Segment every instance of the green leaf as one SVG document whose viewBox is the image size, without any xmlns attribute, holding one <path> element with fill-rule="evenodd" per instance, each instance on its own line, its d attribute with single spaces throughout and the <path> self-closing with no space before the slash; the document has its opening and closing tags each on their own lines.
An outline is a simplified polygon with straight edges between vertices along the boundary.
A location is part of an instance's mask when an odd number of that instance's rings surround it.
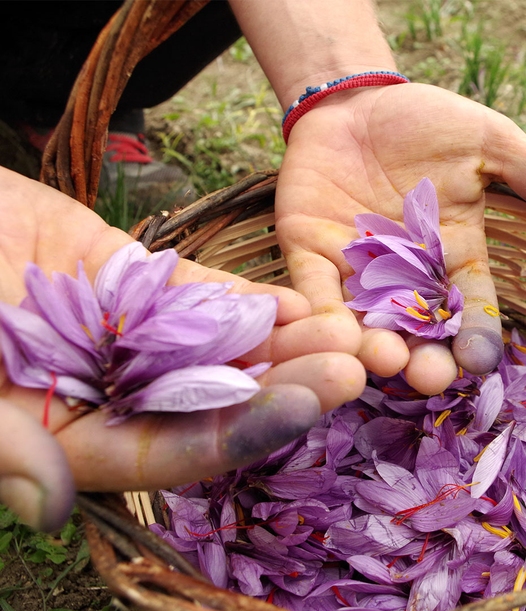
<svg viewBox="0 0 526 611">
<path fill-rule="evenodd" d="M 55 564 L 59 564 L 63 563 L 66 559 L 67 555 L 67 550 L 64 546 L 56 545 L 52 544 L 46 541 L 42 541 L 37 544 L 37 549 L 43 551 L 46 555 L 49 560 Z"/>
<path fill-rule="evenodd" d="M 42 550 L 36 550 L 36 551 L 32 553 L 27 555 L 27 560 L 33 563 L 41 563 L 45 561 L 47 557 L 46 553 Z"/>
<path fill-rule="evenodd" d="M 63 544 L 66 546 L 70 544 L 77 531 L 77 528 L 70 519 L 62 529 L 60 533 L 60 537 Z"/>
<path fill-rule="evenodd" d="M 8 548 L 13 537 L 13 533 L 11 532 L 0 532 L 0 553 L 1 553 L 5 552 Z"/>
<path fill-rule="evenodd" d="M 6 507 L 0 504 L 0 530 L 6 529 L 16 523 L 18 518 L 17 518 L 16 514 Z"/>
<path fill-rule="evenodd" d="M 43 569 L 39 571 L 39 577 L 43 579 L 46 579 L 52 576 L 53 574 L 53 569 L 50 567 L 44 567 Z"/>
<path fill-rule="evenodd" d="M 15 610 L 5 599 L 1 598 L 0 599 L 0 607 L 2 610 L 3 611 L 15 611 Z"/>
<path fill-rule="evenodd" d="M 75 560 L 75 572 L 79 572 L 84 569 L 90 560 L 90 552 L 89 545 L 86 539 L 83 539 L 82 541 Z"/>
</svg>

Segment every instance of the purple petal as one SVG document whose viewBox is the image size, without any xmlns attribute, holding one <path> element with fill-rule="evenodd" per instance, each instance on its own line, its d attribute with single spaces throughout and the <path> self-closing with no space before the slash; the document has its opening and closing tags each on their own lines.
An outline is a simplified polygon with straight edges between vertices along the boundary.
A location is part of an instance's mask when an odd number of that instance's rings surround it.
<svg viewBox="0 0 526 611">
<path fill-rule="evenodd" d="M 125 332 L 122 337 L 117 339 L 116 346 L 132 349 L 139 348 L 146 352 L 168 352 L 183 346 L 201 346 L 210 342 L 216 338 L 219 332 L 219 323 L 211 316 L 194 310 L 184 311 L 169 311 L 165 310 L 154 317 L 148 318 L 129 332 Z"/>
<path fill-rule="evenodd" d="M 111 418 L 108 423 L 115 424 L 133 414 L 152 411 L 189 412 L 220 408 L 240 403 L 249 399 L 259 391 L 260 387 L 252 377 L 246 375 L 240 370 L 227 366 L 194 366 L 171 372 L 156 379 L 148 385 L 122 399 L 118 399 L 107 404 L 107 409 L 114 413 L 115 417 Z"/>
<path fill-rule="evenodd" d="M 435 278 L 431 277 L 423 265 L 418 260 L 418 264 L 413 265 L 406 259 L 402 258 L 396 254 L 391 254 L 373 259 L 362 274 L 360 279 L 362 286 L 366 289 L 393 287 L 407 287 L 411 292 L 416 289 L 420 292 L 426 289 L 434 293 L 442 293 L 445 297 L 445 292 L 443 286 L 439 284 Z"/>
<path fill-rule="evenodd" d="M 350 557 L 346 560 L 350 565 L 352 567 L 368 579 L 376 583 L 380 583 L 388 585 L 392 584 L 390 573 L 385 564 L 375 558 L 365 555 L 355 555 Z"/>
<path fill-rule="evenodd" d="M 228 586 L 229 580 L 227 569 L 227 557 L 226 552 L 223 546 L 217 543 L 211 542 L 206 542 L 202 543 L 198 543 L 198 550 L 199 566 L 203 575 L 209 579 L 215 586 L 223 589 Z"/>
<path fill-rule="evenodd" d="M 39 371 L 53 372 L 57 374 L 74 376 L 86 380 L 95 379 L 100 376 L 101 371 L 87 352 L 67 341 L 39 316 L 28 311 L 0 302 L 0 324 L 2 328 L 2 343 L 4 360 L 10 376 L 14 382 L 23 386 L 42 388 L 50 387 L 48 381 L 43 386 L 39 380 Z M 30 384 L 33 377 L 35 384 Z"/>
<path fill-rule="evenodd" d="M 112 256 L 98 272 L 95 283 L 95 291 L 103 312 L 107 312 L 115 318 L 110 317 L 109 322 L 115 325 L 122 315 L 126 315 L 126 329 L 133 329 L 144 317 L 163 291 L 166 284 L 177 264 L 178 256 L 173 249 L 151 254 L 139 243 L 134 243 L 123 247 Z M 142 300 L 136 299 L 139 294 Z"/>
<path fill-rule="evenodd" d="M 475 431 L 485 432 L 489 431 L 502 408 L 504 396 L 504 387 L 501 375 L 497 373 L 488 377 L 482 385 L 480 389 L 480 396 L 476 398 L 474 402 L 476 406 L 475 417 L 472 426 Z"/>
<path fill-rule="evenodd" d="M 404 420 L 384 417 L 377 417 L 364 424 L 355 434 L 355 447 L 364 458 L 371 458 L 375 451 L 379 459 L 395 463 L 407 469 L 412 469 L 416 458 L 417 442 L 422 432 L 418 430 L 413 422 Z"/>
<path fill-rule="evenodd" d="M 318 495 L 329 490 L 337 477 L 335 472 L 327 468 L 315 468 L 268 476 L 260 476 L 253 474 L 249 480 L 252 487 L 262 488 L 270 495 L 282 499 L 302 499 Z"/>
<path fill-rule="evenodd" d="M 395 525 L 390 516 L 376 515 L 365 515 L 354 519 L 333 524 L 327 531 L 327 537 L 325 544 L 330 550 L 336 550 L 341 554 L 348 556 L 368 554 L 373 556 L 389 554 L 396 555 L 399 549 L 413 540 L 416 536 L 416 532 L 404 525 Z"/>
<path fill-rule="evenodd" d="M 480 498 L 492 484 L 499 473 L 504 461 L 510 437 L 514 427 L 513 422 L 486 447 L 478 462 L 472 477 L 473 484 L 470 489 L 472 498 Z"/>
<path fill-rule="evenodd" d="M 420 182 L 415 189 L 409 192 L 404 200 L 404 223 L 413 241 L 425 244 L 426 249 L 442 268 L 445 268 L 444 258 L 439 226 L 439 207 L 435 189 L 430 179 L 424 178 Z"/>
<path fill-rule="evenodd" d="M 31 310 L 37 313 L 69 342 L 94 353 L 94 338 L 87 335 L 91 330 L 83 318 L 79 318 L 72 307 L 72 299 L 76 303 L 82 303 L 83 308 L 89 311 L 95 308 L 99 313 L 97 323 L 101 331 L 100 321 L 102 317 L 92 289 L 89 283 L 79 282 L 67 275 L 55 273 L 53 277 L 53 284 L 49 281 L 41 269 L 36 264 L 28 263 L 24 277 L 28 296 L 24 302 L 24 306 L 31 300 Z M 79 264 L 79 271 L 83 268 Z M 68 278 L 69 282 L 63 279 Z"/>
<path fill-rule="evenodd" d="M 174 286 L 170 285 L 165 287 L 162 293 L 156 301 L 153 308 L 154 314 L 162 310 L 167 309 L 175 311 L 191 309 L 203 302 L 207 300 L 214 300 L 225 295 L 233 286 L 233 282 L 221 283 L 207 282 L 205 283 L 187 283 L 182 285 Z"/>
<path fill-rule="evenodd" d="M 363 214 L 357 214 L 354 218 L 355 226 L 361 237 L 364 238 L 371 235 L 384 235 L 397 236 L 404 239 L 409 240 L 411 239 L 409 233 L 403 228 L 395 222 L 381 215 L 373 213 L 365 213 Z"/>
</svg>

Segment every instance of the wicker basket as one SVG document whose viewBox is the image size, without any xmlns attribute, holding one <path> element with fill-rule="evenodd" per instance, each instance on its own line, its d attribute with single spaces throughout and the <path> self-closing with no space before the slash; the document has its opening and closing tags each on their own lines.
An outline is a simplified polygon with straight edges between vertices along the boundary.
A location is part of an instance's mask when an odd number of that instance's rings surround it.
<svg viewBox="0 0 526 611">
<path fill-rule="evenodd" d="M 174 32 L 209 0 L 172 0 L 168 3 L 157 0 L 127 0 L 101 34 L 76 82 L 65 112 L 44 154 L 41 180 L 93 208 L 96 198 L 102 159 L 110 116 L 135 65 L 156 46 Z M 160 519 L 148 493 L 126 493 L 126 502 L 121 495 L 80 493 L 77 501 L 85 516 L 87 536 L 94 564 L 112 591 L 140 609 L 170 611 L 195 611 L 204 607 L 229 611 L 268 611 L 278 609 L 274 605 L 213 587 L 169 546 L 144 526 Z M 146 218 L 129 232 L 152 251 L 175 247 L 183 257 L 191 257 L 206 266 L 231 271 L 243 265 L 241 274 L 248 279 L 287 286 L 291 282 L 276 239 L 273 210 L 277 171 L 254 173 L 231 187 L 210 194 L 176 213 L 164 213 Z M 495 209 L 488 211 L 486 223 L 492 267 L 504 313 L 517 325 L 526 319 L 526 294 L 523 278 L 526 261 L 526 212 L 523 201 L 505 185 L 494 185 L 487 190 L 494 192 Z M 503 611 L 526 605 L 526 590 L 465 606 L 466 610 Z"/>
</svg>

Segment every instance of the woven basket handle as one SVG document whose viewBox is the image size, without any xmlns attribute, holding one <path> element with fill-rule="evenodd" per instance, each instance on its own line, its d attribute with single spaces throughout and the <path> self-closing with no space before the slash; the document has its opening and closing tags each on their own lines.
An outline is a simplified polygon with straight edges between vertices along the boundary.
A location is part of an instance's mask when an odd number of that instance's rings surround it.
<svg viewBox="0 0 526 611">
<path fill-rule="evenodd" d="M 104 151 L 106 146 L 109 122 L 131 74 L 138 62 L 183 25 L 210 0 L 126 0 L 120 9 L 101 32 L 73 86 L 65 111 L 53 135 L 44 152 L 40 180 L 83 203 L 93 209 L 96 200 Z"/>
</svg>

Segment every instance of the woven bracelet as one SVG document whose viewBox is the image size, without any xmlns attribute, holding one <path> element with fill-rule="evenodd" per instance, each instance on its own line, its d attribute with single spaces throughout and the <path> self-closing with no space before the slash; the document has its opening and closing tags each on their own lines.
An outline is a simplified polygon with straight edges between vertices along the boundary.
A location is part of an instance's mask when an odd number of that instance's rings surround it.
<svg viewBox="0 0 526 611">
<path fill-rule="evenodd" d="M 380 71 L 376 72 L 369 72 L 356 74 L 325 83 L 317 87 L 307 87 L 305 92 L 289 107 L 284 116 L 282 123 L 283 138 L 287 144 L 290 132 L 297 121 L 317 104 L 321 100 L 331 94 L 339 91 L 361 87 L 382 86 L 395 84 L 410 83 L 409 79 L 400 73 L 388 71 Z"/>
</svg>

